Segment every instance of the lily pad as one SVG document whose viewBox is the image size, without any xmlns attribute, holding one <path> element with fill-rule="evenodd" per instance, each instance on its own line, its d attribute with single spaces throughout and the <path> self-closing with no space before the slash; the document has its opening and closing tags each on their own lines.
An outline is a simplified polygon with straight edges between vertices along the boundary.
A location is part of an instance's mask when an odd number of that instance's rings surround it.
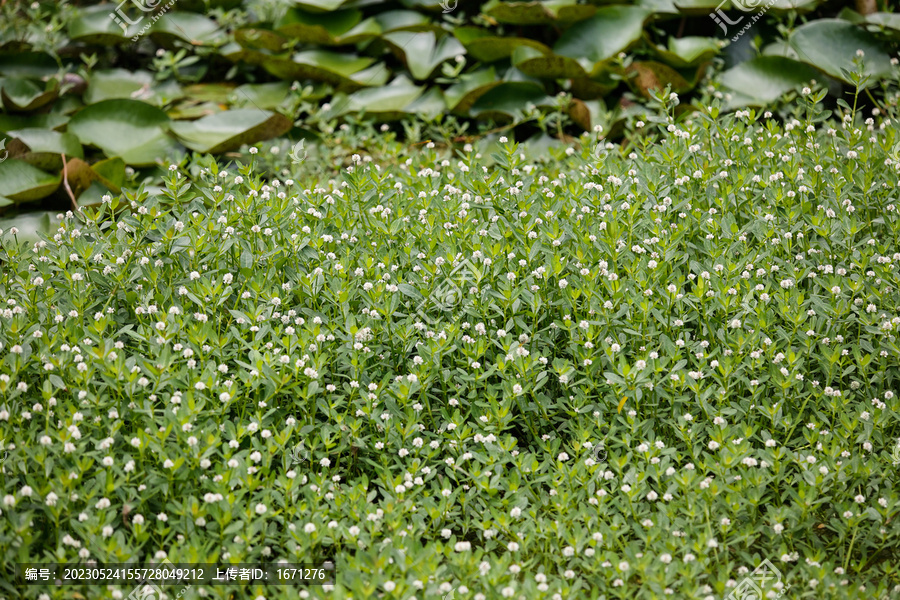
<svg viewBox="0 0 900 600">
<path fill-rule="evenodd" d="M 0 195 L 18 203 L 40 200 L 54 192 L 59 186 L 61 182 L 61 176 L 48 173 L 37 168 L 22 160 L 10 158 L 0 163 Z"/>
<path fill-rule="evenodd" d="M 278 52 L 282 50 L 287 43 L 287 39 L 278 33 L 266 29 L 256 28 L 245 28 L 234 31 L 234 38 L 242 47 L 267 50 L 273 52 Z"/>
<path fill-rule="evenodd" d="M 671 90 L 678 93 L 689 91 L 693 86 L 679 73 L 667 65 L 653 61 L 635 61 L 628 67 L 627 71 L 630 76 L 629 82 L 636 91 L 646 98 L 650 100 L 652 90 L 663 91 L 667 86 L 671 86 Z"/>
<path fill-rule="evenodd" d="M 322 50 L 310 50 L 295 54 L 292 58 L 278 57 L 262 57 L 261 64 L 269 72 L 279 78 L 291 80 L 301 80 L 308 79 L 328 83 L 342 89 L 356 89 L 360 87 L 384 85 L 389 75 L 382 64 L 371 66 L 374 61 L 372 58 Z"/>
<path fill-rule="evenodd" d="M 203 153 L 219 154 L 236 149 L 245 144 L 250 144 L 282 135 L 291 128 L 292 122 L 281 114 L 255 109 L 235 109 L 208 116 L 195 121 L 179 121 L 171 123 L 171 129 L 187 148 Z"/>
<path fill-rule="evenodd" d="M 97 70 L 91 74 L 90 81 L 84 95 L 85 102 L 91 104 L 112 99 L 129 99 L 145 101 L 157 106 L 162 106 L 176 99 L 183 97 L 184 93 L 175 81 L 171 80 L 163 83 L 155 82 L 153 75 L 146 71 L 130 71 L 123 69 Z"/>
<path fill-rule="evenodd" d="M 775 56 L 761 56 L 744 62 L 722 73 L 719 79 L 720 83 L 736 93 L 737 97 L 732 101 L 733 105 L 749 105 L 762 106 L 775 101 L 790 90 L 807 83 L 819 75 L 815 69 L 797 61 L 785 57 Z"/>
<path fill-rule="evenodd" d="M 20 78 L 8 78 L 3 80 L 1 92 L 4 108 L 8 111 L 30 112 L 38 109 L 50 103 L 58 97 L 59 84 L 54 78 L 47 82 L 41 82 L 30 79 Z"/>
<path fill-rule="evenodd" d="M 527 46 L 522 46 L 515 49 L 511 57 L 512 64 L 523 73 L 529 76 L 546 79 L 572 79 L 588 77 L 589 71 L 593 66 L 588 60 L 584 59 L 577 60 L 573 58 L 543 52 Z"/>
<path fill-rule="evenodd" d="M 48 78 L 56 74 L 59 70 L 59 65 L 49 54 L 37 52 L 30 52 L 12 53 L 6 52 L 0 55 L 0 75 L 8 77 L 16 77 L 38 79 Z"/>
<path fill-rule="evenodd" d="M 515 49 L 524 46 L 534 49 L 545 55 L 551 53 L 551 49 L 540 42 L 526 38 L 497 36 L 486 30 L 473 27 L 459 27 L 454 30 L 453 34 L 463 45 L 468 53 L 483 62 L 492 62 L 510 57 Z"/>
<path fill-rule="evenodd" d="M 852 71 L 854 67 L 852 61 L 859 49 L 865 53 L 864 74 L 871 76 L 869 84 L 873 84 L 877 78 L 888 75 L 891 71 L 890 58 L 882 45 L 869 33 L 863 28 L 846 22 L 834 19 L 820 19 L 808 23 L 798 28 L 791 34 L 789 42 L 796 51 L 801 61 L 813 66 L 831 76 L 842 81 L 850 83 L 844 71 Z"/>
<path fill-rule="evenodd" d="M 543 25 L 550 21 L 558 21 L 564 23 L 576 22 L 589 18 L 594 15 L 597 9 L 593 5 L 577 4 L 575 0 L 553 0 L 522 2 L 508 2 L 497 0 L 492 0 L 482 7 L 483 13 L 502 23 L 521 25 Z"/>
<path fill-rule="evenodd" d="M 656 51 L 661 60 L 673 67 L 680 68 L 696 65 L 710 59 L 719 53 L 720 47 L 720 41 L 712 37 L 694 36 L 679 38 L 670 35 L 668 42 L 668 48 L 656 47 Z"/>
<path fill-rule="evenodd" d="M 427 17 L 415 11 L 403 10 L 394 10 L 380 13 L 374 17 L 380 28 L 383 33 L 402 30 L 413 31 L 436 30 L 440 29 L 436 25 L 432 24 Z"/>
<path fill-rule="evenodd" d="M 452 111 L 466 114 L 480 96 L 503 83 L 496 75 L 495 69 L 492 67 L 460 76 L 458 82 L 448 88 L 444 93 L 445 101 Z"/>
<path fill-rule="evenodd" d="M 78 15 L 68 25 L 68 35 L 71 40 L 92 44 L 105 45 L 118 45 L 138 34 L 150 20 L 148 12 L 134 11 L 134 14 L 127 14 L 123 8 L 120 12 L 115 4 L 104 4 L 97 6 L 81 8 Z M 160 0 L 154 2 L 148 2 L 148 5 L 157 6 Z"/>
<path fill-rule="evenodd" d="M 590 19 L 575 24 L 562 35 L 554 48 L 556 54 L 577 59 L 584 57 L 595 63 L 608 60 L 627 48 L 641 37 L 643 32 L 643 24 L 649 13 L 646 9 L 633 6 L 616 5 L 600 8 L 595 16 Z"/>
<path fill-rule="evenodd" d="M 384 40 L 393 45 L 405 58 L 407 66 L 415 79 L 422 80 L 427 79 L 431 74 L 441 63 L 458 55 L 465 54 L 465 47 L 454 37 L 447 35 L 438 40 L 434 32 L 419 32 L 396 31 L 383 36 Z"/>
<path fill-rule="evenodd" d="M 357 10 L 342 10 L 324 13 L 312 13 L 296 8 L 291 8 L 276 24 L 276 29 L 285 36 L 296 39 L 304 43 L 324 45 L 333 45 L 356 44 L 373 38 L 381 33 L 381 28 L 373 17 L 362 21 L 362 13 Z"/>
<path fill-rule="evenodd" d="M 553 100 L 549 97 L 541 86 L 533 83 L 525 82 L 506 82 L 482 95 L 472 106 L 471 113 L 479 118 L 491 118 L 495 120 L 511 120 L 517 118 L 521 118 L 529 106 L 535 106 L 552 104 Z"/>
<path fill-rule="evenodd" d="M 76 136 L 72 134 L 37 128 L 31 128 L 7 132 L 21 143 L 20 150 L 12 155 L 38 168 L 50 171 L 59 169 L 62 165 L 62 156 L 83 158 L 83 149 Z"/>
<path fill-rule="evenodd" d="M 160 159 L 170 156 L 179 147 L 167 134 L 169 118 L 163 111 L 146 103 L 133 100 L 118 99 L 105 101 L 90 105 L 72 117 L 68 125 L 68 131 L 75 134 L 83 144 L 89 144 L 100 148 L 108 157 L 119 156 L 127 163 L 137 166 L 153 165 Z"/>
<path fill-rule="evenodd" d="M 179 40 L 197 46 L 210 44 L 217 40 L 222 34 L 221 29 L 216 22 L 203 15 L 187 12 L 169 12 L 160 16 L 158 20 L 153 24 L 150 32 L 151 38 L 169 48 L 174 40 Z"/>
<path fill-rule="evenodd" d="M 332 111 L 335 116 L 353 112 L 363 112 L 376 115 L 382 119 L 387 120 L 400 118 L 411 113 L 405 109 L 422 95 L 424 88 L 416 85 L 406 77 L 401 75 L 385 86 L 360 90 L 333 103 Z"/>
<path fill-rule="evenodd" d="M 246 106 L 248 104 L 260 109 L 274 109 L 281 105 L 287 97 L 290 90 L 290 84 L 285 81 L 261 84 L 245 84 L 236 88 L 230 97 L 230 103 L 236 106 Z"/>
</svg>

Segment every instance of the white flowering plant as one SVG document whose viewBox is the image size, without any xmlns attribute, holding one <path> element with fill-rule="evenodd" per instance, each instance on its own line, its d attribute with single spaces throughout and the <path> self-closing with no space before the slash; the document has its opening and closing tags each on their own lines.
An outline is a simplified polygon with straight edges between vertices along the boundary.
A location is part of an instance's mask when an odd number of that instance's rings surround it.
<svg viewBox="0 0 900 600">
<path fill-rule="evenodd" d="M 191 586 L 184 597 L 260 598 L 477 598 L 723 598 L 765 558 L 781 571 L 766 597 L 843 598 L 898 597 L 899 498 L 891 452 L 897 442 L 900 306 L 897 114 L 838 106 L 830 117 L 820 103 L 825 92 L 805 89 L 781 115 L 751 109 L 721 116 L 717 104 L 675 119 L 674 98 L 661 98 L 665 112 L 650 122 L 632 122 L 622 147 L 607 143 L 598 131 L 545 161 L 530 160 L 515 142 L 501 137 L 492 156 L 476 144 L 449 151 L 428 143 L 409 152 L 393 143 L 381 157 L 353 155 L 330 180 L 279 180 L 266 175 L 256 156 L 226 169 L 207 157 L 171 166 L 163 193 L 138 191 L 62 217 L 58 232 L 25 244 L 16 230 L 0 231 L 0 430 L 5 457 L 0 470 L 0 594 L 69 599 L 76 587 L 14 586 L 16 562 L 306 562 L 336 560 L 335 585 L 300 589 L 273 585 Z M 426 301 L 463 262 L 467 270 L 457 308 Z M 124 598 L 128 587 L 82 588 L 92 598 Z"/>
</svg>

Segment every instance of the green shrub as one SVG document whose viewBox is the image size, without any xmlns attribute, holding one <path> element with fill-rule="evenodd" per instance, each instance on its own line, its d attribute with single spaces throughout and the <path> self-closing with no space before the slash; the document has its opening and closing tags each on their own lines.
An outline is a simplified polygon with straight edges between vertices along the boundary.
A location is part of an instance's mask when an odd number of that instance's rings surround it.
<svg viewBox="0 0 900 600">
<path fill-rule="evenodd" d="M 548 164 L 526 160 L 520 146 L 504 139 L 491 156 L 472 146 L 453 156 L 428 145 L 379 160 L 357 154 L 331 182 L 279 181 L 261 177 L 259 155 L 238 171 L 224 171 L 212 160 L 172 166 L 160 199 L 141 192 L 66 216 L 53 236 L 25 244 L 12 229 L 0 235 L 0 429 L 7 453 L 0 476 L 0 579 L 10 594 L 14 562 L 95 560 L 196 562 L 337 561 L 337 586 L 313 595 L 335 598 L 431 598 L 455 590 L 455 598 L 721 598 L 765 558 L 776 566 L 790 598 L 878 598 L 897 593 L 898 501 L 898 291 L 897 132 L 892 115 L 823 114 L 820 93 L 805 90 L 801 104 L 786 124 L 751 109 L 722 117 L 716 107 L 675 125 L 673 97 L 658 122 L 641 124 L 664 135 L 657 145 L 629 132 L 630 147 L 570 148 Z M 297 591 L 273 587 L 209 588 L 212 597 L 295 598 Z M 72 588 L 27 588 L 24 596 L 70 597 Z M 105 588 L 89 588 L 90 598 L 115 596 Z"/>
</svg>

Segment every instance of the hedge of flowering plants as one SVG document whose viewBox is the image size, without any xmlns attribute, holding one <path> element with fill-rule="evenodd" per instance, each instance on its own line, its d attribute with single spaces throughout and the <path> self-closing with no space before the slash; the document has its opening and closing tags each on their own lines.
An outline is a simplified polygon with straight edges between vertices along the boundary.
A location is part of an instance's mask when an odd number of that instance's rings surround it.
<svg viewBox="0 0 900 600">
<path fill-rule="evenodd" d="M 335 586 L 298 589 L 269 585 L 164 587 L 171 598 L 440 598 L 692 598 L 741 597 L 753 570 L 767 559 L 773 568 L 762 583 L 767 598 L 895 598 L 900 596 L 898 493 L 900 273 L 897 118 L 891 110 L 861 111 L 845 103 L 832 115 L 819 105 L 825 91 L 803 89 L 795 106 L 781 115 L 752 110 L 721 116 L 715 103 L 674 120 L 676 96 L 665 97 L 662 116 L 632 126 L 622 146 L 607 143 L 601 131 L 586 135 L 549 161 L 531 160 L 515 141 L 499 138 L 496 152 L 424 145 L 411 152 L 386 143 L 383 156 L 351 155 L 332 180 L 274 179 L 261 154 L 225 166 L 203 157 L 170 166 L 164 193 L 129 192 L 62 218 L 53 235 L 27 241 L 10 228 L 0 234 L 0 432 L 4 448 L 0 487 L 0 596 L 31 598 L 124 598 L 129 586 L 21 586 L 13 581 L 15 562 L 309 563 L 334 558 Z"/>
</svg>

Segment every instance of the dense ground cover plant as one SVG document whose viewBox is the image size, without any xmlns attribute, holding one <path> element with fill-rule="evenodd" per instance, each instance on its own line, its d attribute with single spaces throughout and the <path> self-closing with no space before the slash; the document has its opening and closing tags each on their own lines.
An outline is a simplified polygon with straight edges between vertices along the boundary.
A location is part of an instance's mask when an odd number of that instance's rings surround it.
<svg viewBox="0 0 900 600">
<path fill-rule="evenodd" d="M 460 2 L 445 0 L 137 0 L 121 2 L 82 0 L 0 2 L 0 217 L 99 204 L 101 196 L 133 187 L 136 180 L 160 184 L 160 163 L 190 151 L 219 155 L 287 134 L 291 139 L 331 143 L 324 130 L 361 118 L 377 122 L 446 122 L 450 116 L 471 132 L 512 124 L 521 138 L 553 119 L 552 136 L 577 135 L 601 125 L 615 138 L 614 125 L 648 102 L 651 89 L 670 88 L 685 97 L 701 98 L 711 81 L 723 88 L 730 107 L 769 106 L 784 93 L 814 78 L 826 81 L 833 101 L 854 83 L 847 75 L 855 51 L 866 52 L 867 89 L 874 102 L 886 102 L 897 88 L 890 60 L 900 46 L 900 22 L 892 0 L 859 0 L 852 5 L 822 0 L 638 0 L 634 2 L 569 0 Z"/>
<path fill-rule="evenodd" d="M 336 587 L 309 589 L 314 597 L 459 598 L 723 598 L 764 558 L 784 574 L 777 587 L 792 598 L 897 598 L 898 496 L 896 478 L 900 305 L 897 131 L 893 114 L 823 113 L 820 92 L 804 90 L 794 115 L 783 121 L 753 110 L 720 117 L 716 104 L 684 121 L 672 119 L 677 98 L 664 99 L 664 117 L 635 127 L 660 129 L 660 143 L 632 134 L 624 149 L 588 135 L 547 164 L 527 159 L 517 144 L 502 137 L 494 154 L 469 145 L 451 156 L 430 144 L 393 156 L 352 155 L 338 178 L 316 181 L 275 179 L 256 154 L 248 165 L 224 168 L 209 157 L 170 166 L 165 193 L 110 196 L 101 206 L 65 216 L 53 237 L 25 244 L 14 229 L 0 233 L 0 432 L 6 452 L 0 473 L 0 562 L 7 595 L 15 562 L 169 560 L 175 563 L 337 559 Z M 184 597 L 296 598 L 292 589 L 193 587 Z M 31 589 L 24 597 L 71 598 L 71 589 Z M 85 588 L 86 597 L 124 597 L 130 589 Z"/>
</svg>

